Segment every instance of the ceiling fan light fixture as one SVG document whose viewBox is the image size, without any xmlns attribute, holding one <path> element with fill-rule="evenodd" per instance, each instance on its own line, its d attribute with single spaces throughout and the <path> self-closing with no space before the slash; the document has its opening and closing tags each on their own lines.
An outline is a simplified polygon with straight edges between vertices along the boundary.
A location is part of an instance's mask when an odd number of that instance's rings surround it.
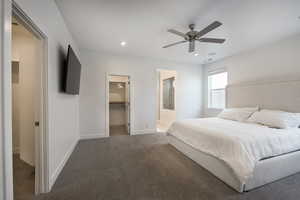
<svg viewBox="0 0 300 200">
<path fill-rule="evenodd" d="M 189 27 L 190 31 L 186 33 L 181 32 L 174 29 L 168 29 L 168 32 L 176 35 L 184 39 L 185 40 L 177 42 L 167 45 L 163 46 L 163 48 L 168 48 L 179 44 L 188 42 L 189 43 L 188 48 L 188 52 L 190 53 L 195 52 L 195 44 L 196 42 L 211 43 L 221 44 L 225 42 L 226 39 L 216 38 L 212 38 L 202 37 L 205 35 L 211 31 L 212 31 L 222 25 L 222 23 L 218 21 L 215 21 L 203 29 L 199 31 L 195 31 L 194 28 L 195 28 L 195 24 L 190 24 Z M 193 55 L 197 56 L 197 52 Z"/>
</svg>

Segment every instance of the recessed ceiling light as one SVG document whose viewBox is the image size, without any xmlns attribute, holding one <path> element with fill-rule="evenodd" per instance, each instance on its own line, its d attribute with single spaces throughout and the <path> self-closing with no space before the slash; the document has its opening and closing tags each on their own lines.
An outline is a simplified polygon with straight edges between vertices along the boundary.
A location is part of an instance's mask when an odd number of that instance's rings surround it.
<svg viewBox="0 0 300 200">
<path fill-rule="evenodd" d="M 124 41 L 123 40 L 120 44 L 122 45 L 120 46 L 126 46 L 127 43 Z"/>
<path fill-rule="evenodd" d="M 212 56 L 213 56 L 217 54 L 214 52 L 212 52 L 207 55 Z"/>
<path fill-rule="evenodd" d="M 197 53 L 195 53 L 194 56 L 199 56 L 199 54 Z"/>
</svg>

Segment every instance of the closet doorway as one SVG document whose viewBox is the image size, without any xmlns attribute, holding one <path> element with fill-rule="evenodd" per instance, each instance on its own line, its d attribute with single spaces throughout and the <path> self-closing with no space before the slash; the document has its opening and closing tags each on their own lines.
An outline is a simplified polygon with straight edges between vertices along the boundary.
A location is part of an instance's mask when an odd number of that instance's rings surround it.
<svg viewBox="0 0 300 200">
<path fill-rule="evenodd" d="M 130 77 L 121 75 L 109 75 L 108 78 L 108 119 L 107 117 L 108 125 L 108 136 L 119 136 L 130 135 L 130 124 L 131 126 L 130 119 L 131 117 L 130 112 L 131 108 L 130 101 Z"/>
<path fill-rule="evenodd" d="M 176 119 L 176 89 L 177 73 L 176 71 L 166 70 L 157 70 L 157 98 L 158 96 L 157 103 L 157 120 L 156 124 L 157 132 L 166 132 L 170 126 Z"/>
</svg>

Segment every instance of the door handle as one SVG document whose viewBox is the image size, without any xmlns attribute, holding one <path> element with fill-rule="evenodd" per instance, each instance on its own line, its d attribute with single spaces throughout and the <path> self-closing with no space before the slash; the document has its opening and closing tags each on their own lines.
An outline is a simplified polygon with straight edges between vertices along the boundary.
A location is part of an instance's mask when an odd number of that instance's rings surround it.
<svg viewBox="0 0 300 200">
<path fill-rule="evenodd" d="M 35 121 L 34 123 L 35 127 L 39 127 L 40 124 L 39 121 Z"/>
</svg>

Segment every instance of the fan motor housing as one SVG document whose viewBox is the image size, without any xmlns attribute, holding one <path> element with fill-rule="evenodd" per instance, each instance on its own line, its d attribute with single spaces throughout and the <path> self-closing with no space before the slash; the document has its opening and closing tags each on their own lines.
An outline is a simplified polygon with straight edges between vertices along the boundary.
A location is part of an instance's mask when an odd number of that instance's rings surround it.
<svg viewBox="0 0 300 200">
<path fill-rule="evenodd" d="M 191 30 L 193 31 L 190 31 L 186 33 L 187 37 L 188 38 L 184 38 L 189 41 L 194 40 L 198 39 L 197 38 L 197 33 L 199 32 L 195 31 Z"/>
</svg>

